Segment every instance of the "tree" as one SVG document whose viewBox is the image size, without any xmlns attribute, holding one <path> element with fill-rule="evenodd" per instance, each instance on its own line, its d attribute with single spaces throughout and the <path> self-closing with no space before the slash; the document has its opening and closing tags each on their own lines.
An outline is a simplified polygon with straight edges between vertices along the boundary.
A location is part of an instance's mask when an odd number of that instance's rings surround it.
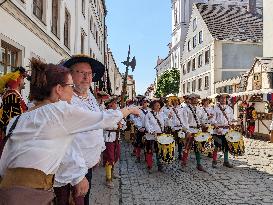
<svg viewBox="0 0 273 205">
<path fill-rule="evenodd" d="M 178 94 L 179 90 L 180 80 L 180 73 L 178 69 L 174 68 L 170 69 L 172 70 L 168 70 L 163 73 L 159 78 L 157 83 L 157 87 L 155 95 L 157 97 L 165 97 L 170 94 Z"/>
</svg>

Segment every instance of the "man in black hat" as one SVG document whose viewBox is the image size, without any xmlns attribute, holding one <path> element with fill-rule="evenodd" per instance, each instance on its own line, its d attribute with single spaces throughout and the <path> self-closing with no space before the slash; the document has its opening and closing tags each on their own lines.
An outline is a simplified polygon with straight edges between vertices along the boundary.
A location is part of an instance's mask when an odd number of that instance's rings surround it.
<svg viewBox="0 0 273 205">
<path fill-rule="evenodd" d="M 85 196 L 77 196 L 77 188 L 80 187 L 87 178 L 90 187 L 92 175 L 92 168 L 99 162 L 101 154 L 105 147 L 102 129 L 94 131 L 88 132 L 77 134 L 77 135 L 72 144 L 72 150 L 75 147 L 80 148 L 80 153 L 70 156 L 74 152 L 68 151 L 63 161 L 59 170 L 55 176 L 55 192 L 58 205 L 64 205 L 68 204 L 70 188 L 72 184 L 72 191 L 76 194 L 74 197 L 74 201 L 76 205 L 89 205 L 89 199 L 90 189 Z M 84 109 L 94 111 L 100 111 L 100 108 L 96 99 L 89 89 L 92 82 L 95 82 L 102 78 L 105 68 L 101 63 L 85 55 L 77 55 L 72 57 L 63 63 L 63 66 L 70 68 L 72 77 L 75 85 L 74 92 L 71 103 Z M 68 180 L 67 176 L 72 177 Z M 64 177 L 66 180 L 63 182 Z M 69 181 L 69 184 L 65 183 Z"/>
</svg>

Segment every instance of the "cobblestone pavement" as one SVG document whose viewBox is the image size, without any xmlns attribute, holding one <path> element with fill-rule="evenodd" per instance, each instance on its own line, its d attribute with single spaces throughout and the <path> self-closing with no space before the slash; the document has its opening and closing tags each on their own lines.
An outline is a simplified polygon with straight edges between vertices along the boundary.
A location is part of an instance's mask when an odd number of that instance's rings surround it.
<svg viewBox="0 0 273 205">
<path fill-rule="evenodd" d="M 164 166 L 164 172 L 160 173 L 155 170 L 152 174 L 148 174 L 144 162 L 144 157 L 142 157 L 142 163 L 139 164 L 135 163 L 135 159 L 131 155 L 132 147 L 127 143 L 123 142 L 122 147 L 121 161 L 119 165 L 119 172 L 122 178 L 114 181 L 115 185 L 115 190 L 110 190 L 104 186 L 104 171 L 102 167 L 97 168 L 94 172 L 93 188 L 91 198 L 92 204 L 114 205 L 119 204 L 132 205 L 130 204 L 143 205 L 161 205 L 174 204 L 179 205 L 186 204 L 184 205 L 198 204 L 202 205 L 211 204 L 251 204 L 255 205 L 260 204 L 273 204 L 273 144 L 251 139 L 245 139 L 246 153 L 243 157 L 239 157 L 235 159 L 231 156 L 231 161 L 236 167 L 232 169 L 223 167 L 221 162 L 216 170 L 211 167 L 211 159 L 206 157 L 202 157 L 202 163 L 206 168 L 208 173 L 199 172 L 195 168 L 195 159 L 193 154 L 189 160 L 189 165 L 185 168 L 181 169 L 178 160 L 172 164 Z M 219 160 L 222 161 L 222 155 Z"/>
</svg>

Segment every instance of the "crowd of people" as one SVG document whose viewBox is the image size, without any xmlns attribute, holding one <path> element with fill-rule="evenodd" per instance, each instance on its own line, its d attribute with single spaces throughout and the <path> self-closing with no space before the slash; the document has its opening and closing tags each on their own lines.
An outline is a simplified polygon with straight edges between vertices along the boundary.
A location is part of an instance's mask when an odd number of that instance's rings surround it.
<svg viewBox="0 0 273 205">
<path fill-rule="evenodd" d="M 12 72 L 0 77 L 0 91 L 2 98 L 0 117 L 0 155 L 0 204 L 6 205 L 25 204 L 29 205 L 33 204 L 46 205 L 50 204 L 63 205 L 71 204 L 80 205 L 88 205 L 91 191 L 92 169 L 99 164 L 101 159 L 105 170 L 105 186 L 110 189 L 114 188 L 113 179 L 121 177 L 114 173 L 115 164 L 120 159 L 120 139 L 125 130 L 134 130 L 132 137 L 133 151 L 132 155 L 136 157 L 136 163 L 141 163 L 143 151 L 147 170 L 152 175 L 155 158 L 157 171 L 162 171 L 165 164 L 172 163 L 176 158 L 181 161 L 181 166 L 187 166 L 188 158 L 192 149 L 195 153 L 197 170 L 205 172 L 206 168 L 202 166 L 201 157 L 204 153 L 212 158 L 212 167 L 217 169 L 217 153 L 221 150 L 224 154 L 224 166 L 232 169 L 233 165 L 229 161 L 229 152 L 236 152 L 227 139 L 227 133 L 234 129 L 234 118 L 232 108 L 227 104 L 228 95 L 220 93 L 214 106 L 209 98 L 202 99 L 194 93 L 183 97 L 183 103 L 175 95 L 168 98 L 151 100 L 139 95 L 135 100 L 128 100 L 126 108 L 119 108 L 119 96 L 110 96 L 103 91 L 93 92 L 89 85 L 101 79 L 104 73 L 104 66 L 99 62 L 85 55 L 75 55 L 57 65 L 44 63 L 34 58 L 31 62 L 31 76 L 29 76 L 24 68 L 16 68 Z M 30 81 L 30 87 L 29 102 L 25 102 L 21 94 L 26 79 Z"/>
</svg>

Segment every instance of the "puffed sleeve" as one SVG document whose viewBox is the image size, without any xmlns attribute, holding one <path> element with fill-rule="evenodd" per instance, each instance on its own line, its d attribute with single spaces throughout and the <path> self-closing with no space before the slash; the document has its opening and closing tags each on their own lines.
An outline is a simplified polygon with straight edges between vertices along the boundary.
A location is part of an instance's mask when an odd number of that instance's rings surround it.
<svg viewBox="0 0 273 205">
<path fill-rule="evenodd" d="M 88 171 L 88 168 L 86 164 L 83 156 L 79 146 L 74 139 L 72 143 L 70 146 L 67 150 L 65 155 L 62 161 L 63 161 L 60 165 L 55 176 L 54 187 L 59 187 L 64 186 L 68 184 L 70 184 L 73 186 L 79 183 L 85 176 Z"/>
<path fill-rule="evenodd" d="M 107 129 L 115 127 L 118 122 L 123 118 L 123 114 L 118 110 L 107 110 L 99 112 L 89 111 L 82 109 L 82 108 L 67 104 L 66 112 L 64 112 L 63 119 L 63 125 L 69 134 L 73 134 L 99 129 Z"/>
<path fill-rule="evenodd" d="M 150 118 L 151 116 L 150 111 L 145 117 L 145 129 L 146 129 L 148 133 L 152 133 L 156 131 L 154 129 L 150 122 Z"/>
</svg>

